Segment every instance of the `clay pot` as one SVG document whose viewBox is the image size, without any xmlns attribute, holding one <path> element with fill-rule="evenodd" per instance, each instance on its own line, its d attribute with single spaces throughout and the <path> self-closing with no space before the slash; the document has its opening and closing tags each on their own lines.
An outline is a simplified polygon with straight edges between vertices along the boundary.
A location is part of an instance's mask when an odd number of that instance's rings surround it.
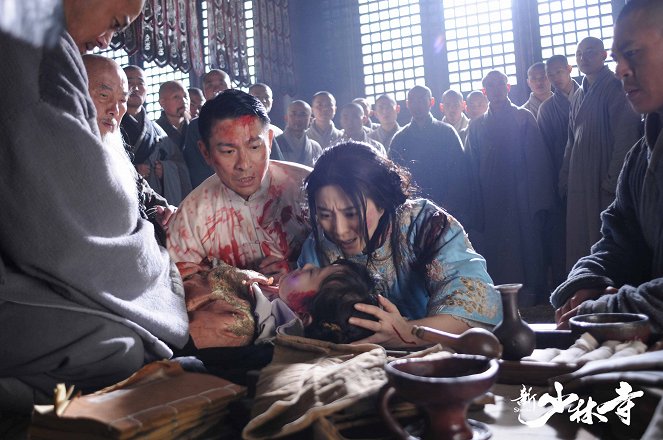
<svg viewBox="0 0 663 440">
<path fill-rule="evenodd" d="M 534 332 L 521 317 L 518 308 L 518 292 L 522 288 L 522 284 L 502 284 L 494 287 L 500 292 L 503 306 L 503 319 L 493 330 L 494 334 L 503 346 L 502 358 L 506 360 L 518 360 L 531 354 L 535 348 L 536 344 L 536 337 Z"/>
<path fill-rule="evenodd" d="M 647 344 L 651 333 L 651 328 L 649 323 L 649 319 L 646 315 L 629 313 L 598 313 L 594 314 L 578 315 L 570 318 L 569 322 L 572 332 L 578 337 L 587 331 L 600 343 L 610 340 L 626 341 L 633 340 L 639 340 Z"/>
<path fill-rule="evenodd" d="M 403 359 L 390 362 L 385 367 L 389 382 L 382 388 L 379 399 L 379 411 L 387 426 L 400 439 L 414 439 L 411 435 L 401 427 L 389 411 L 388 403 L 392 396 L 396 395 L 422 408 L 427 416 L 427 424 L 421 439 L 450 440 L 470 440 L 475 435 L 472 426 L 483 424 L 473 421 L 471 427 L 466 417 L 469 404 L 472 400 L 488 391 L 495 381 L 498 370 L 497 360 L 482 356 L 462 355 L 457 354 L 446 358 L 430 360 L 422 359 Z M 487 438 L 491 435 L 484 424 L 482 438 Z"/>
</svg>

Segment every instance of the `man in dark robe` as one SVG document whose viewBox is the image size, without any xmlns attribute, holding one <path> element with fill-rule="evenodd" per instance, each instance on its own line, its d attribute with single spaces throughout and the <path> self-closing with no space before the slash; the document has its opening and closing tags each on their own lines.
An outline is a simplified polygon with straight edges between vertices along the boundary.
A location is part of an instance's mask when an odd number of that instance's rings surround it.
<svg viewBox="0 0 663 440">
<path fill-rule="evenodd" d="M 130 94 L 127 101 L 127 112 L 122 119 L 121 124 L 122 134 L 125 141 L 131 148 L 132 160 L 138 172 L 142 177 L 147 178 L 153 171 L 148 160 L 153 153 L 159 140 L 167 136 L 163 129 L 149 118 L 144 107 L 147 92 L 143 70 L 137 66 L 131 65 L 123 68 L 128 80 Z"/>
<path fill-rule="evenodd" d="M 516 108 L 508 98 L 509 85 L 506 75 L 498 71 L 490 71 L 483 80 L 484 89 L 489 102 L 488 112 L 472 121 L 469 127 L 465 147 L 471 159 L 474 178 L 478 183 L 479 203 L 477 221 L 479 234 L 470 236 L 479 253 L 485 257 L 489 274 L 497 284 L 508 283 L 524 283 L 520 298 L 521 305 L 529 305 L 547 300 L 546 277 L 543 259 L 542 232 L 545 216 L 553 207 L 552 169 L 549 156 L 533 115 L 528 110 Z"/>
<path fill-rule="evenodd" d="M 198 123 L 198 118 L 193 118 L 190 123 L 185 138 L 185 142 L 183 152 L 184 159 L 188 167 L 192 189 L 194 189 L 198 186 L 206 179 L 214 174 L 213 168 L 208 165 L 199 149 L 198 144 L 200 140 L 200 135 Z M 224 71 L 217 69 L 213 69 L 202 76 L 203 90 L 203 94 L 206 101 L 213 99 L 219 93 L 225 90 L 232 88 L 232 83 L 229 75 Z"/>
<path fill-rule="evenodd" d="M 148 361 L 171 357 L 171 346 L 182 347 L 188 339 L 188 324 L 182 289 L 165 250 L 155 243 L 153 225 L 139 217 L 135 180 L 126 171 L 126 152 L 105 147 L 101 142 L 94 107 L 87 90 L 87 79 L 80 54 L 97 46 L 106 47 L 116 30 L 125 28 L 142 10 L 143 0 L 64 0 L 63 7 L 67 30 L 53 48 L 36 47 L 0 31 L 0 52 L 4 58 L 0 71 L 0 90 L 4 106 L 0 134 L 3 153 L 0 157 L 0 266 L 0 410 L 31 411 L 33 403 L 52 403 L 55 384 L 62 382 L 86 393 L 123 380 Z"/>
<path fill-rule="evenodd" d="M 654 333 L 663 333 L 663 85 L 660 78 L 663 67 L 663 3 L 653 0 L 632 0 L 624 8 L 616 20 L 612 53 L 617 63 L 616 71 L 628 99 L 636 112 L 645 114 L 645 134 L 628 153 L 620 175 L 615 201 L 602 213 L 602 238 L 592 249 L 591 254 L 580 259 L 573 268 L 566 281 L 553 292 L 550 302 L 557 308 L 556 318 L 560 328 L 566 328 L 571 317 L 577 314 L 608 312 L 644 313 L 648 316 Z M 660 438 L 660 434 L 642 438 Z"/>
<path fill-rule="evenodd" d="M 423 196 L 429 198 L 459 220 L 469 230 L 472 226 L 471 177 L 469 171 L 469 164 L 463 150 L 459 136 L 451 125 L 435 120 L 429 111 L 435 102 L 430 90 L 424 86 L 415 86 L 408 92 L 407 105 L 413 119 L 393 137 L 388 156 L 397 163 L 409 169 L 414 181 L 421 190 Z"/>
<path fill-rule="evenodd" d="M 148 162 L 151 171 L 146 178 L 151 187 L 166 198 L 171 204 L 178 205 L 192 189 L 189 172 L 182 153 L 186 134 L 189 126 L 189 110 L 188 93 L 181 83 L 174 81 L 167 81 L 160 86 L 159 93 L 159 102 L 162 108 L 162 114 L 156 122 L 166 133 L 167 137 L 160 139 L 148 158 Z"/>
<path fill-rule="evenodd" d="M 571 78 L 571 68 L 565 56 L 555 55 L 546 61 L 545 70 L 548 77 L 554 88 L 553 96 L 542 103 L 538 111 L 537 122 L 552 161 L 553 169 L 553 184 L 557 189 L 559 175 L 562 165 L 564 153 L 567 144 L 570 106 L 570 100 L 580 86 Z M 551 269 L 552 285 L 556 286 L 565 279 L 568 273 L 565 262 L 566 218 L 566 200 L 556 195 L 554 208 L 547 218 L 544 236 L 544 243 L 547 262 Z"/>
<path fill-rule="evenodd" d="M 588 253 L 591 246 L 600 239 L 600 213 L 614 200 L 617 179 L 627 151 L 641 135 L 640 115 L 634 112 L 628 102 L 619 82 L 612 71 L 604 64 L 607 54 L 600 39 L 588 37 L 579 42 L 576 54 L 579 70 L 585 74 L 581 86 L 571 101 L 568 139 L 559 180 L 559 194 L 567 199 L 566 240 L 566 265 L 568 269 L 581 257 Z"/>
<path fill-rule="evenodd" d="M 537 118 L 540 106 L 552 96 L 551 85 L 550 80 L 546 77 L 545 64 L 541 62 L 537 62 L 530 66 L 527 71 L 527 83 L 531 91 L 529 98 L 521 107 L 528 110 Z"/>
</svg>

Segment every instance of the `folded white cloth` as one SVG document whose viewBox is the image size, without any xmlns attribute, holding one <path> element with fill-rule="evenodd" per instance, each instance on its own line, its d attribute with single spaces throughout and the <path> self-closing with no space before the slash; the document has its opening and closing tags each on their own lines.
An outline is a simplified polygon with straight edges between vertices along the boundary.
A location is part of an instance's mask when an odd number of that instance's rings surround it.
<svg viewBox="0 0 663 440">
<path fill-rule="evenodd" d="M 584 333 L 572 346 L 565 350 L 560 350 L 555 348 L 539 349 L 535 350 L 531 355 L 521 360 L 528 361 L 562 363 L 570 363 L 582 365 L 588 362 L 606 359 L 615 359 L 644 353 L 647 349 L 647 345 L 640 341 L 628 341 L 624 342 L 616 341 L 606 341 L 599 346 L 595 338 L 588 333 Z"/>
<path fill-rule="evenodd" d="M 615 352 L 610 359 L 616 359 L 629 356 L 637 355 L 643 353 L 647 350 L 647 345 L 640 341 L 628 341 L 617 345 Z"/>
<path fill-rule="evenodd" d="M 554 358 L 560 354 L 562 350 L 558 348 L 547 348 L 545 349 L 535 349 L 531 355 L 523 358 L 520 360 L 522 361 L 550 362 Z"/>
<path fill-rule="evenodd" d="M 619 341 L 606 341 L 599 347 L 591 351 L 584 354 L 577 359 L 576 363 L 583 364 L 589 361 L 599 360 L 604 359 L 610 358 L 615 352 L 615 348 L 619 345 Z"/>
<path fill-rule="evenodd" d="M 588 333 L 584 333 L 571 347 L 563 351 L 557 356 L 551 360 L 551 362 L 566 363 L 575 363 L 582 355 L 595 349 L 599 346 L 598 341 Z"/>
</svg>

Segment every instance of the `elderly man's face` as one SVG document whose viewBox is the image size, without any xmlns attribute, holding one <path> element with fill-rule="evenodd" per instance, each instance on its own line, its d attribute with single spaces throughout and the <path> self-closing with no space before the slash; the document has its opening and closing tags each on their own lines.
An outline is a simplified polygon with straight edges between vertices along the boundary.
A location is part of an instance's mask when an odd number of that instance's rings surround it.
<svg viewBox="0 0 663 440">
<path fill-rule="evenodd" d="M 617 63 L 616 74 L 621 80 L 626 94 L 634 109 L 640 113 L 649 113 L 663 110 L 663 82 L 660 78 L 663 68 L 663 36 L 660 23 L 651 24 L 651 19 L 642 16 L 643 12 L 636 12 L 622 20 L 615 26 L 615 35 L 612 54 Z"/>
<path fill-rule="evenodd" d="M 64 0 L 64 6 L 66 25 L 67 30 L 73 39 L 81 53 L 90 51 L 97 47 L 103 49 L 107 48 L 115 32 L 123 31 L 141 12 L 144 0 Z"/>
<path fill-rule="evenodd" d="M 89 73 L 89 91 L 97 113 L 97 121 L 102 137 L 110 133 L 119 132 L 119 125 L 122 118 L 127 110 L 127 102 L 129 93 L 127 79 L 124 73 L 120 68 L 116 69 L 110 66 L 96 69 Z"/>
</svg>

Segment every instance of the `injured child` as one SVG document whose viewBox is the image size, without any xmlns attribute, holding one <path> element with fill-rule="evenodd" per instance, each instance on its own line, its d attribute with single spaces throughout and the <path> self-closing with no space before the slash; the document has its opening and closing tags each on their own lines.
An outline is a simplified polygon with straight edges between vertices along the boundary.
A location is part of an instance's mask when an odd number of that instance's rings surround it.
<svg viewBox="0 0 663 440">
<path fill-rule="evenodd" d="M 378 305 L 376 290 L 378 284 L 362 266 L 345 260 L 340 260 L 322 269 L 308 264 L 285 275 L 277 286 L 271 285 L 272 281 L 256 271 L 238 269 L 222 262 L 205 260 L 199 264 L 182 262 L 177 263 L 184 285 L 190 335 L 196 348 L 227 347 L 244 346 L 270 339 L 275 336 L 277 327 L 281 326 L 288 327 L 291 335 L 299 330 L 301 336 L 337 343 L 348 343 L 368 337 L 372 332 L 348 323 L 350 316 L 375 320 L 374 316 L 355 310 L 354 305 L 360 303 Z"/>
</svg>

